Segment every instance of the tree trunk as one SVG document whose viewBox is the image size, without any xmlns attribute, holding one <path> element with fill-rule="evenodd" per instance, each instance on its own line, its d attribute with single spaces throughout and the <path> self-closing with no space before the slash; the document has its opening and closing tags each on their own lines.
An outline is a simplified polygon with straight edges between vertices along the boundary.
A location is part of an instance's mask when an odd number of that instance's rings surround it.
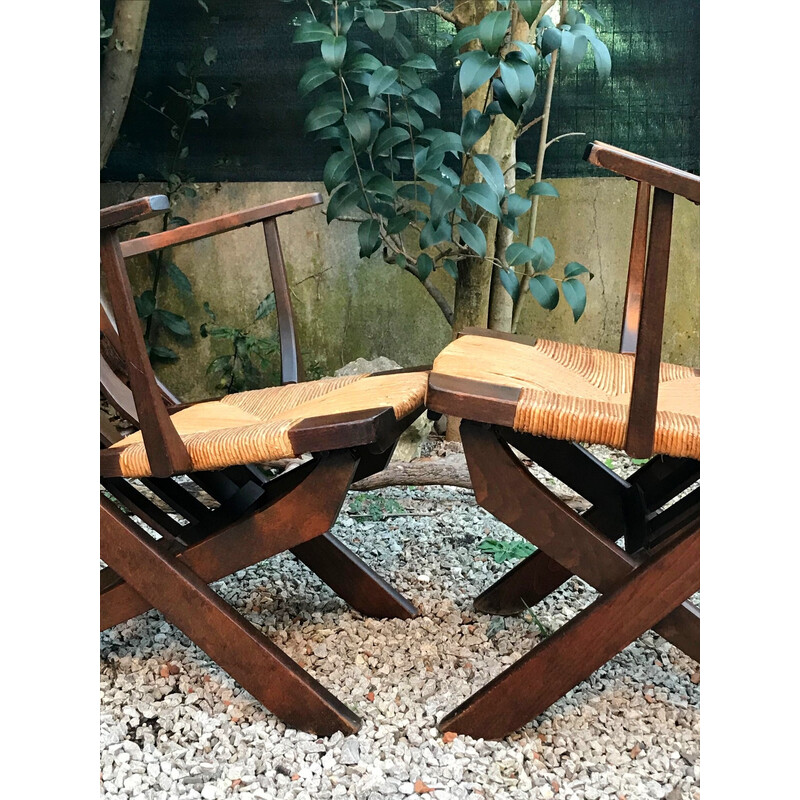
<svg viewBox="0 0 800 800">
<path fill-rule="evenodd" d="M 102 65 L 100 94 L 101 100 L 100 151 L 100 169 L 104 167 L 110 152 L 117 138 L 131 93 L 139 61 L 150 0 L 116 0 L 113 21 L 113 31 Z"/>
</svg>

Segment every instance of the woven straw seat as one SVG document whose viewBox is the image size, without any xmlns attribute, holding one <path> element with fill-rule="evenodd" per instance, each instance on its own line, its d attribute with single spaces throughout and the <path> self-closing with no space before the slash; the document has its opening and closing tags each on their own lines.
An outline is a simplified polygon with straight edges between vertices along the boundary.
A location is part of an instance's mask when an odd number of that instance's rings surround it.
<svg viewBox="0 0 800 800">
<path fill-rule="evenodd" d="M 633 377 L 634 356 L 539 339 L 533 344 L 467 334 L 448 345 L 435 360 L 431 377 L 446 375 L 519 390 L 513 426 L 518 431 L 551 438 L 605 445 L 620 448 L 624 447 Z M 700 459 L 699 371 L 691 368 L 661 363 L 658 402 L 653 453 Z"/>
<path fill-rule="evenodd" d="M 194 471 L 218 470 L 228 466 L 262 462 L 300 455 L 292 441 L 292 430 L 316 418 L 345 413 L 391 408 L 398 420 L 419 408 L 423 404 L 428 373 L 421 372 L 347 376 L 255 390 L 229 395 L 219 400 L 199 403 L 174 413 L 171 418 L 188 451 Z M 133 478 L 151 476 L 150 467 L 141 433 L 137 432 L 112 445 L 110 449 L 119 451 L 119 466 L 122 476 Z"/>
</svg>

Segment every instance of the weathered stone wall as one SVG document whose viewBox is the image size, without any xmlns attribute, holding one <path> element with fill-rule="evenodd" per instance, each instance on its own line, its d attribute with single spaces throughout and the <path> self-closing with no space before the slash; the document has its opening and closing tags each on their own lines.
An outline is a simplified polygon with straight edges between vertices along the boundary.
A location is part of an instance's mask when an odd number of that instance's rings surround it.
<svg viewBox="0 0 800 800">
<path fill-rule="evenodd" d="M 281 219 L 279 223 L 304 359 L 322 374 L 330 374 L 352 359 L 384 355 L 406 366 L 429 363 L 450 339 L 450 330 L 436 305 L 414 277 L 383 262 L 377 254 L 367 261 L 359 259 L 355 224 L 338 222 L 328 226 L 318 206 Z M 553 274 L 558 278 L 565 263 L 579 260 L 596 274 L 588 289 L 587 311 L 576 325 L 564 299 L 552 313 L 542 310 L 531 297 L 523 314 L 519 332 L 611 349 L 618 347 L 635 192 L 634 184 L 618 178 L 555 179 L 561 199 L 542 198 L 537 233 L 550 237 L 558 256 Z M 185 302 L 170 285 L 164 288 L 163 304 L 187 316 L 195 332 L 207 318 L 201 307 L 206 300 L 216 313 L 220 325 L 246 326 L 253 316 L 258 303 L 271 290 L 262 227 L 258 225 L 174 249 L 172 257 L 192 282 L 195 299 Z M 664 359 L 699 367 L 699 208 L 677 197 L 664 345 Z M 325 191 L 318 183 L 228 183 L 199 185 L 197 198 L 179 200 L 175 211 L 192 222 L 309 191 Z M 180 362 L 159 367 L 160 376 L 177 394 L 187 400 L 210 396 L 214 387 L 205 373 L 208 362 L 223 350 L 223 343 L 196 336 L 191 349 L 174 348 L 182 354 Z M 103 206 L 129 198 L 133 185 L 109 183 L 100 188 Z M 146 287 L 147 264 L 144 258 L 130 261 L 130 275 L 139 292 Z M 453 282 L 446 274 L 435 273 L 436 284 L 452 299 Z M 136 188 L 136 196 L 161 191 L 160 185 L 148 184 Z"/>
</svg>

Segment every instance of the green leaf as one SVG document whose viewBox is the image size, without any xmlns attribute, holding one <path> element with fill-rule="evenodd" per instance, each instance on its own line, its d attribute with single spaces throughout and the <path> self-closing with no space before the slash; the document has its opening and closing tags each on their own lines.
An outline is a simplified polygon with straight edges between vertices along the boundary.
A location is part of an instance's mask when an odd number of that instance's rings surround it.
<svg viewBox="0 0 800 800">
<path fill-rule="evenodd" d="M 577 262 L 569 262 L 564 269 L 564 274 L 565 278 L 573 278 L 583 274 L 588 274 L 592 279 L 593 275 L 584 265 Z"/>
<path fill-rule="evenodd" d="M 410 126 L 419 132 L 424 130 L 425 126 L 423 121 L 419 114 L 413 109 L 407 109 L 398 109 L 393 115 L 393 121 L 396 123 Z"/>
<path fill-rule="evenodd" d="M 599 38 L 592 39 L 592 47 L 595 64 L 601 84 L 602 85 L 610 75 L 611 67 L 611 61 L 610 54 L 607 47 Z"/>
<path fill-rule="evenodd" d="M 585 13 L 599 24 L 603 26 L 605 25 L 604 19 L 593 4 L 585 3 L 585 2 L 581 4 L 581 11 Z"/>
<path fill-rule="evenodd" d="M 151 358 L 166 361 L 176 361 L 180 358 L 175 351 L 168 347 L 160 345 L 154 345 L 149 348 L 149 354 Z"/>
<path fill-rule="evenodd" d="M 377 219 L 372 218 L 361 223 L 358 228 L 358 237 L 360 249 L 358 254 L 362 258 L 366 258 L 373 254 L 380 246 L 380 225 Z"/>
<path fill-rule="evenodd" d="M 452 225 L 445 219 L 435 220 L 431 217 L 425 225 L 420 233 L 419 240 L 420 248 L 425 249 L 435 245 L 452 239 Z"/>
<path fill-rule="evenodd" d="M 416 69 L 436 71 L 437 67 L 434 61 L 429 55 L 421 53 L 416 53 L 401 66 Z"/>
<path fill-rule="evenodd" d="M 535 75 L 532 67 L 515 52 L 510 52 L 500 66 L 500 74 L 507 92 L 515 104 L 520 106 L 531 96 L 535 88 Z"/>
<path fill-rule="evenodd" d="M 188 321 L 182 316 L 163 309 L 155 309 L 154 314 L 165 327 L 173 333 L 179 336 L 191 336 L 191 330 Z"/>
<path fill-rule="evenodd" d="M 456 208 L 460 200 L 460 195 L 457 189 L 447 186 L 442 186 L 437 188 L 432 197 L 430 205 L 430 216 L 432 221 L 438 221 L 451 211 Z"/>
<path fill-rule="evenodd" d="M 532 247 L 534 254 L 531 261 L 535 271 L 543 271 L 551 268 L 555 260 L 555 251 L 548 237 L 535 237 Z"/>
<path fill-rule="evenodd" d="M 383 65 L 373 54 L 364 52 L 365 53 L 351 53 L 345 60 L 345 68 L 349 71 L 367 71 L 372 72 L 381 67 Z"/>
<path fill-rule="evenodd" d="M 419 183 L 411 183 L 403 185 L 399 188 L 397 194 L 401 197 L 405 199 L 417 202 L 421 202 L 429 205 L 431 201 L 431 196 L 427 188 Z"/>
<path fill-rule="evenodd" d="M 518 106 L 512 99 L 501 80 L 495 79 L 492 83 L 492 88 L 494 96 L 501 109 L 503 114 L 510 119 L 516 124 L 522 116 L 522 108 Z"/>
<path fill-rule="evenodd" d="M 333 36 L 331 35 L 323 39 L 321 45 L 321 55 L 325 62 L 331 69 L 336 70 L 342 66 L 347 50 L 347 38 L 344 36 Z"/>
<path fill-rule="evenodd" d="M 331 155 L 325 165 L 323 173 L 323 179 L 326 190 L 330 193 L 334 188 L 347 179 L 354 165 L 354 160 L 353 156 L 350 152 L 342 151 L 337 151 Z"/>
<path fill-rule="evenodd" d="M 586 54 L 588 45 L 588 39 L 582 35 L 575 35 L 570 31 L 562 31 L 562 34 L 559 59 L 562 70 L 571 70 L 578 66 Z"/>
<path fill-rule="evenodd" d="M 528 190 L 527 194 L 529 198 L 534 195 L 559 197 L 559 194 L 557 190 L 551 183 L 544 181 L 540 181 L 534 183 Z"/>
<path fill-rule="evenodd" d="M 364 18 L 367 25 L 372 32 L 379 32 L 384 25 L 386 20 L 385 12 L 379 9 L 369 8 L 364 10 Z"/>
<path fill-rule="evenodd" d="M 404 66 L 400 66 L 398 69 L 399 81 L 411 90 L 414 90 L 422 88 L 422 82 L 416 69 Z"/>
<path fill-rule="evenodd" d="M 516 170 L 523 173 L 523 175 L 529 175 L 533 173 L 533 168 L 526 162 L 517 161 L 514 166 Z"/>
<path fill-rule="evenodd" d="M 552 310 L 558 305 L 559 299 L 559 294 L 557 285 L 553 279 L 546 275 L 535 275 L 530 279 L 529 286 L 529 290 L 538 303 L 544 308 L 548 310 Z"/>
<path fill-rule="evenodd" d="M 491 124 L 491 118 L 488 114 L 483 114 L 476 109 L 470 109 L 464 117 L 462 122 L 460 138 L 465 151 L 469 151 L 480 138 L 485 135 Z"/>
<path fill-rule="evenodd" d="M 392 148 L 403 142 L 407 141 L 410 137 L 409 131 L 405 128 L 397 127 L 389 127 L 379 133 L 373 146 L 373 153 L 378 156 L 384 156 L 389 154 Z"/>
<path fill-rule="evenodd" d="M 398 32 L 392 37 L 392 42 L 396 48 L 402 59 L 407 60 L 411 58 L 416 54 L 413 46 L 406 36 Z"/>
<path fill-rule="evenodd" d="M 499 202 L 503 197 L 505 193 L 505 185 L 502 171 L 496 160 L 491 155 L 485 154 L 474 154 L 472 157 L 478 170 L 483 176 L 488 186 L 495 194 Z"/>
<path fill-rule="evenodd" d="M 539 61 L 539 56 L 534 46 L 527 42 L 516 40 L 513 42 L 519 49 L 519 56 L 530 65 L 534 70 L 537 66 Z"/>
<path fill-rule="evenodd" d="M 496 194 L 492 191 L 486 183 L 475 183 L 465 185 L 461 190 L 461 194 L 471 203 L 479 206 L 499 219 L 501 215 L 501 211 Z"/>
<path fill-rule="evenodd" d="M 140 319 L 144 319 L 150 316 L 155 309 L 155 296 L 151 290 L 146 290 L 139 296 L 134 298 L 137 314 Z"/>
<path fill-rule="evenodd" d="M 207 367 L 206 374 L 225 373 L 229 375 L 232 369 L 233 356 L 229 355 L 223 355 L 225 356 L 220 356 L 212 360 Z"/>
<path fill-rule="evenodd" d="M 478 38 L 478 27 L 473 25 L 462 28 L 453 38 L 452 45 L 457 51 L 466 44 L 471 41 Z"/>
<path fill-rule="evenodd" d="M 493 54 L 496 53 L 502 44 L 509 27 L 511 20 L 511 11 L 495 11 L 483 17 L 478 25 L 477 33 L 486 51 Z"/>
<path fill-rule="evenodd" d="M 433 262 L 430 256 L 425 253 L 420 253 L 417 259 L 417 269 L 419 273 L 419 279 L 423 282 L 427 279 L 433 269 Z"/>
<path fill-rule="evenodd" d="M 460 235 L 463 242 L 482 258 L 486 256 L 487 245 L 485 236 L 482 230 L 476 224 L 466 221 L 461 221 L 458 226 Z"/>
<path fill-rule="evenodd" d="M 507 198 L 507 206 L 509 214 L 514 217 L 518 217 L 527 212 L 531 205 L 531 200 L 514 193 L 510 193 Z"/>
<path fill-rule="evenodd" d="M 500 281 L 515 303 L 516 303 L 519 297 L 520 289 L 519 279 L 514 271 L 510 269 L 501 269 L 499 273 Z"/>
<path fill-rule="evenodd" d="M 410 95 L 410 99 L 419 107 L 433 114 L 438 118 L 441 114 L 441 103 L 439 97 L 430 89 L 424 87 L 414 90 Z"/>
<path fill-rule="evenodd" d="M 439 129 L 431 128 L 423 131 L 418 137 L 423 140 L 427 139 L 430 142 L 431 150 L 439 150 L 456 154 L 460 153 L 464 150 L 461 137 L 453 131 L 446 131 Z"/>
<path fill-rule="evenodd" d="M 293 43 L 304 43 L 322 41 L 328 37 L 331 37 L 333 32 L 330 27 L 321 23 L 315 21 L 305 23 L 296 30 L 293 39 Z"/>
<path fill-rule="evenodd" d="M 506 253 L 506 260 L 509 265 L 514 266 L 525 264 L 533 259 L 534 255 L 534 251 L 526 245 L 517 241 L 507 246 Z"/>
<path fill-rule="evenodd" d="M 368 91 L 371 97 L 384 93 L 397 81 L 398 73 L 396 69 L 390 66 L 384 65 L 377 69 L 373 74 L 369 82 Z"/>
<path fill-rule="evenodd" d="M 210 66 L 214 64 L 217 60 L 218 52 L 217 47 L 210 46 L 205 49 L 203 56 L 203 60 L 206 65 Z"/>
<path fill-rule="evenodd" d="M 563 294 L 573 313 L 574 322 L 578 321 L 585 310 L 587 297 L 586 294 L 586 289 L 584 285 L 580 280 L 574 278 L 563 281 L 562 286 Z"/>
<path fill-rule="evenodd" d="M 326 216 L 328 223 L 341 216 L 353 206 L 361 195 L 360 187 L 351 183 L 344 183 L 331 194 L 326 212 Z"/>
<path fill-rule="evenodd" d="M 458 273 L 456 264 L 453 260 L 449 259 L 445 259 L 442 264 L 444 271 L 451 277 L 456 281 L 458 277 Z"/>
<path fill-rule="evenodd" d="M 345 126 L 352 137 L 361 148 L 366 147 L 370 140 L 372 131 L 371 126 L 370 119 L 367 112 L 359 110 L 345 115 L 344 120 Z"/>
<path fill-rule="evenodd" d="M 523 17 L 529 25 L 533 24 L 541 8 L 541 0 L 516 0 L 516 3 Z"/>
<path fill-rule="evenodd" d="M 398 14 L 387 14 L 385 18 L 383 26 L 378 31 L 380 37 L 387 41 L 392 39 L 394 37 L 396 30 L 397 18 Z"/>
<path fill-rule="evenodd" d="M 176 264 L 169 262 L 166 267 L 166 273 L 181 295 L 188 297 L 192 295 L 192 287 L 189 280 Z"/>
<path fill-rule="evenodd" d="M 336 123 L 342 116 L 342 110 L 332 105 L 322 105 L 312 108 L 305 120 L 304 127 L 305 134 L 325 128 Z"/>
<path fill-rule="evenodd" d="M 273 312 L 276 308 L 275 292 L 270 292 L 258 305 L 254 319 L 254 321 L 258 321 Z"/>
<path fill-rule="evenodd" d="M 203 309 L 206 314 L 213 320 L 211 321 L 216 321 L 216 314 L 211 308 L 208 302 L 206 300 L 203 304 Z"/>
<path fill-rule="evenodd" d="M 392 234 L 396 234 L 402 232 L 410 224 L 411 220 L 408 216 L 402 215 L 398 215 L 388 219 L 386 225 L 387 233 Z"/>
<path fill-rule="evenodd" d="M 209 334 L 212 338 L 223 339 L 234 339 L 240 334 L 238 329 L 226 326 L 220 326 L 210 329 Z"/>
<path fill-rule="evenodd" d="M 476 50 L 465 54 L 459 70 L 459 83 L 462 94 L 466 96 L 471 94 L 492 77 L 499 64 L 499 59 L 482 50 Z"/>
<path fill-rule="evenodd" d="M 541 46 L 541 50 L 543 57 L 560 47 L 561 41 L 561 36 L 562 32 L 558 28 L 552 27 L 546 27 L 542 33 Z"/>
<path fill-rule="evenodd" d="M 377 195 L 393 200 L 397 192 L 396 186 L 390 178 L 377 172 L 371 173 L 364 173 L 362 177 L 365 181 L 365 188 Z"/>
<path fill-rule="evenodd" d="M 298 91 L 301 97 L 303 97 L 332 78 L 336 77 L 335 73 L 325 66 L 317 65 L 304 73 L 298 84 Z"/>
</svg>

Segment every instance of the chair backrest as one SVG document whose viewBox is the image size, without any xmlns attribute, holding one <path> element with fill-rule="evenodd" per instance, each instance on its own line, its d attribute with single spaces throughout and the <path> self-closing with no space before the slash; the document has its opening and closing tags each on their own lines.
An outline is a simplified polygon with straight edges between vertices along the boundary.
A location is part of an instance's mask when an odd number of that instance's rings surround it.
<svg viewBox="0 0 800 800">
<path fill-rule="evenodd" d="M 674 194 L 680 195 L 699 205 L 700 199 L 700 177 L 601 142 L 591 142 L 583 155 L 587 161 L 638 182 L 620 348 L 620 352 L 635 354 L 633 385 L 625 450 L 634 457 L 649 457 L 652 453 L 655 427 L 671 235 Z"/>
<path fill-rule="evenodd" d="M 115 323 L 101 302 L 101 342 L 106 341 L 105 353 L 101 353 L 101 390 L 120 414 L 140 427 L 153 475 L 160 477 L 190 471 L 191 465 L 186 448 L 170 420 L 168 406 L 177 404 L 177 399 L 157 381 L 149 361 L 124 262 L 126 258 L 198 240 L 259 222 L 263 224 L 269 265 L 276 299 L 283 383 L 296 382 L 304 378 L 288 284 L 276 221 L 276 217 L 322 203 L 320 193 L 309 193 L 159 233 L 120 242 L 118 231 L 121 226 L 166 213 L 169 208 L 167 197 L 160 195 L 142 198 L 101 210 L 101 265 L 105 276 Z"/>
</svg>

